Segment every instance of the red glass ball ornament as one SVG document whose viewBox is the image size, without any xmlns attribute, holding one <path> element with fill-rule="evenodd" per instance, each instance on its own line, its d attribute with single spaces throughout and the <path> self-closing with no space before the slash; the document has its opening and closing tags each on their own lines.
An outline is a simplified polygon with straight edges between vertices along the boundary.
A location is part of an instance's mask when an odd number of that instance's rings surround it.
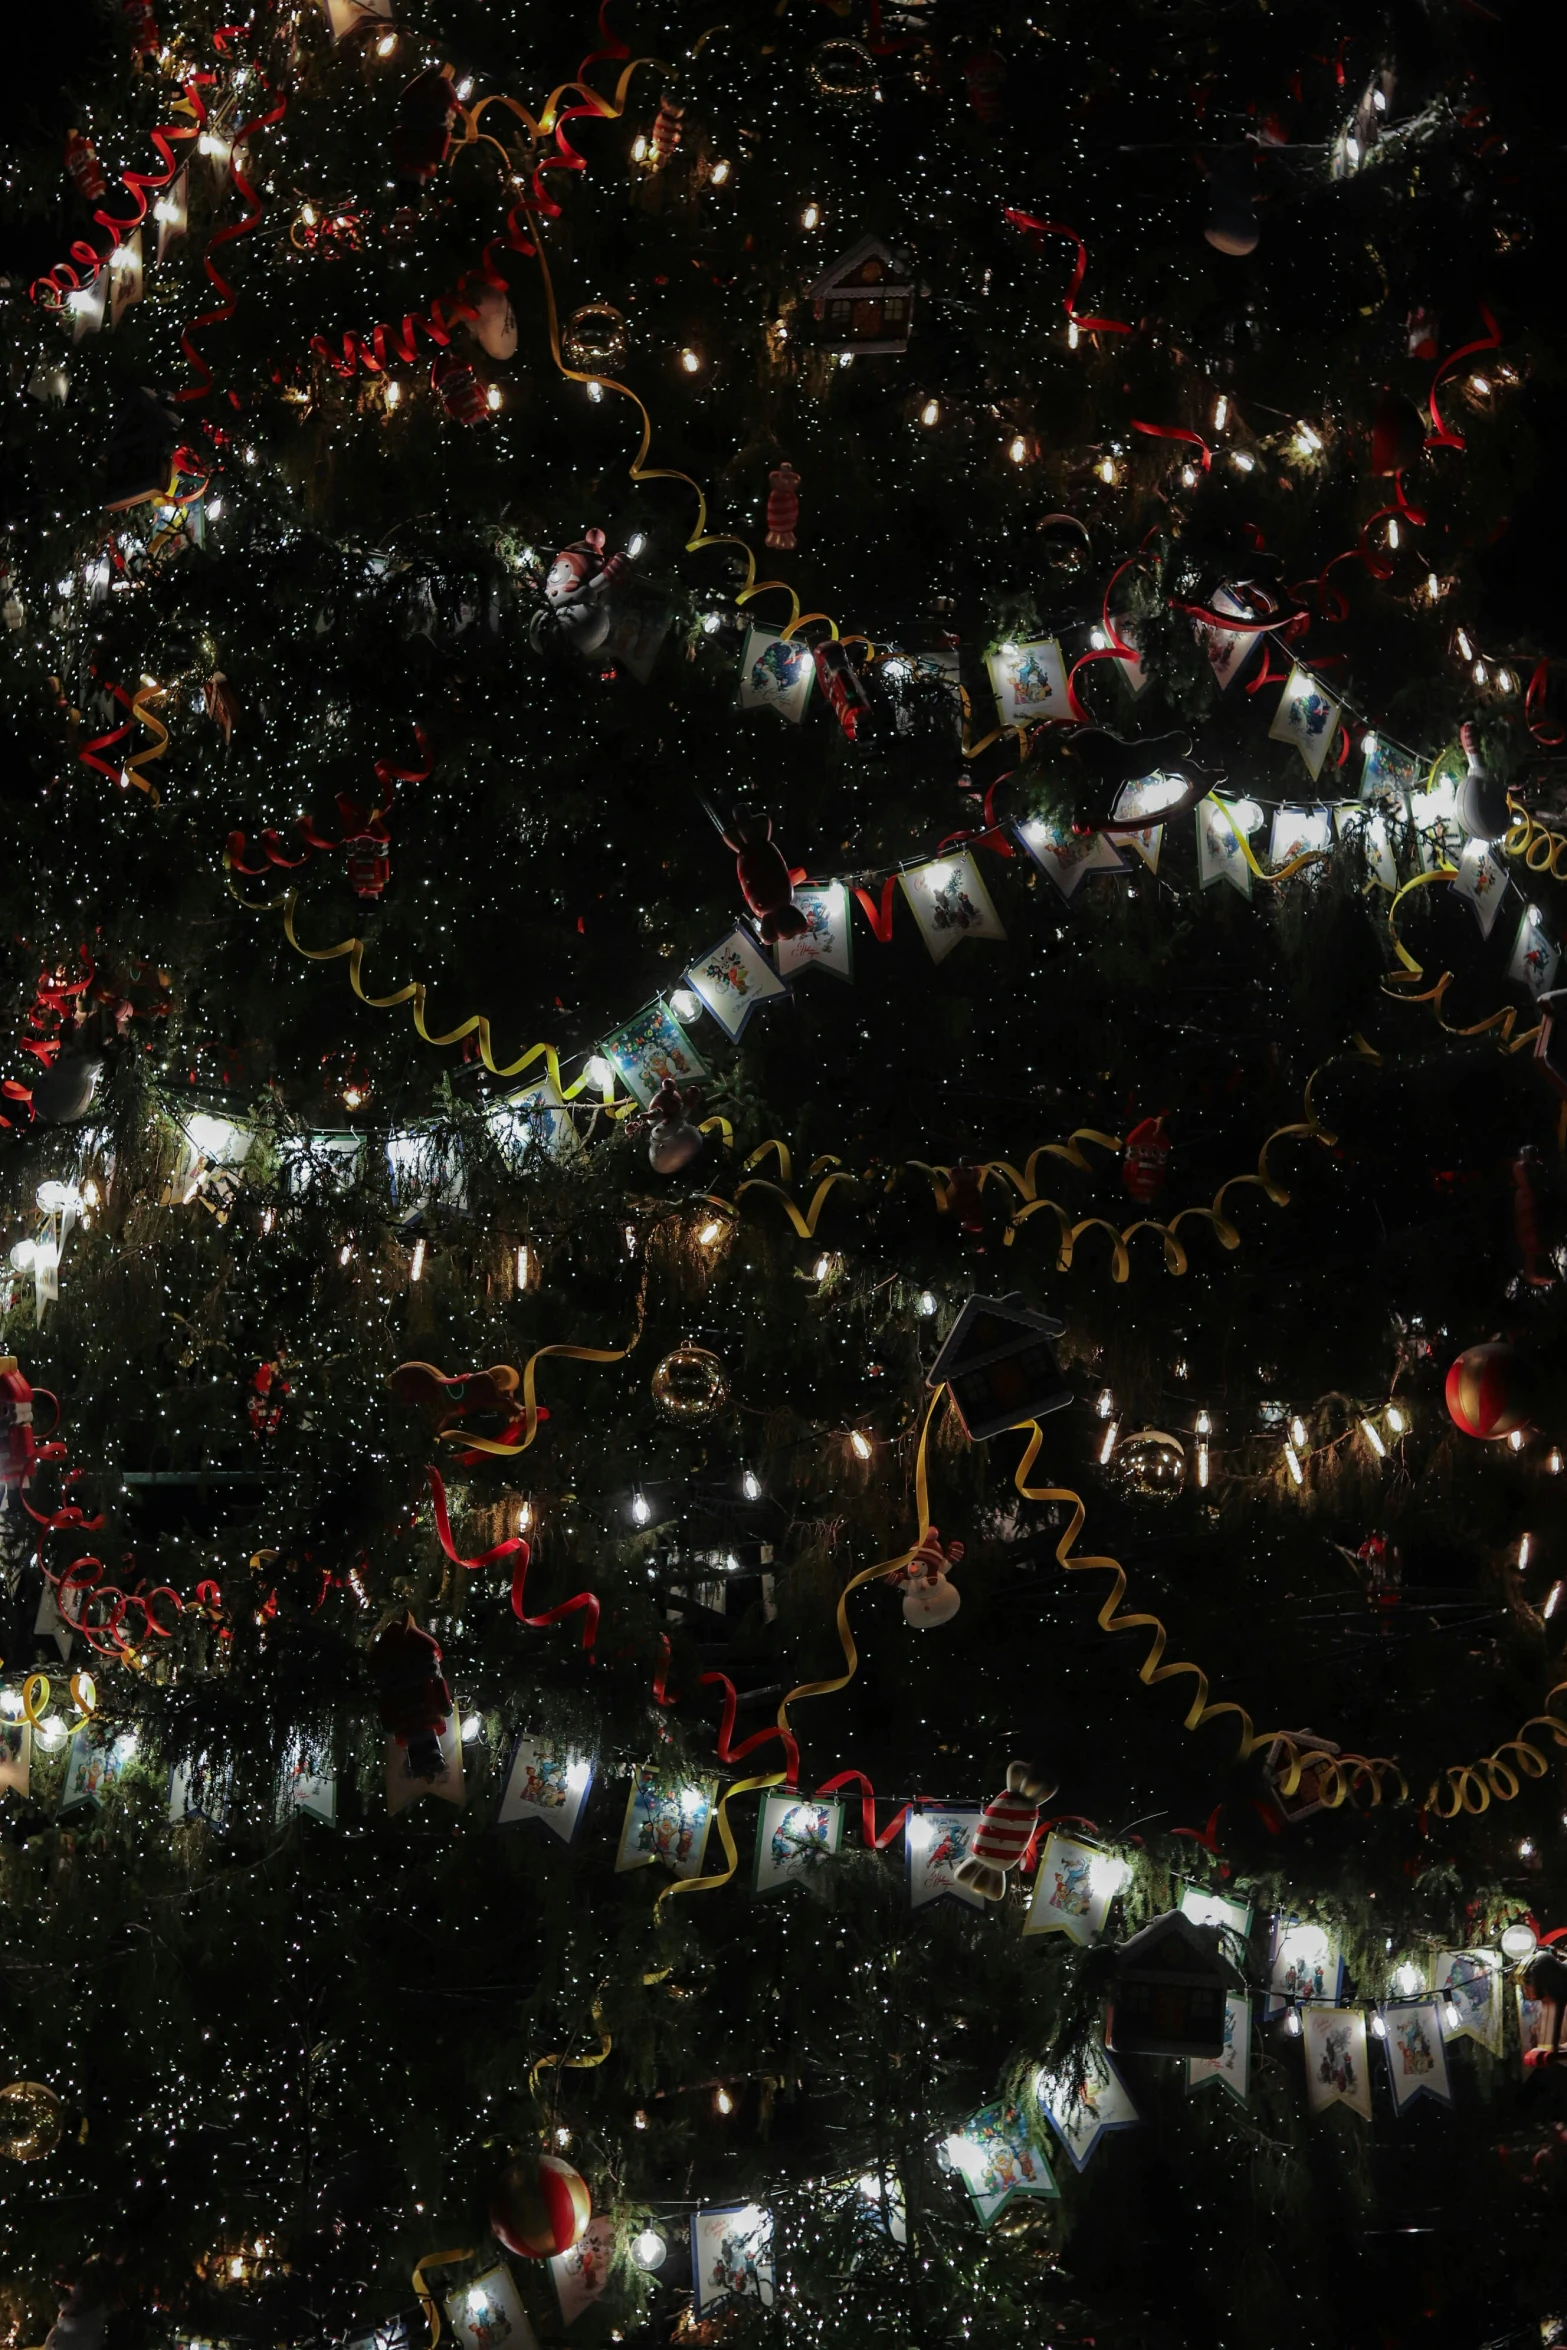
<svg viewBox="0 0 1567 2350">
<path fill-rule="evenodd" d="M 492 2232 L 509 2251 L 527 2258 L 550 2258 L 568 2250 L 580 2240 L 591 2216 L 590 2192 L 583 2178 L 564 2160 L 544 2152 L 536 2156 L 520 2154 L 501 2172 L 492 2189 L 489 2215 Z"/>
<path fill-rule="evenodd" d="M 1502 1439 L 1527 1426 L 1531 1418 L 1530 1384 L 1525 1364 L 1512 1346 L 1498 1341 L 1469 1347 L 1458 1357 L 1447 1373 L 1444 1399 L 1451 1419 L 1464 1434 L 1484 1440 Z"/>
</svg>

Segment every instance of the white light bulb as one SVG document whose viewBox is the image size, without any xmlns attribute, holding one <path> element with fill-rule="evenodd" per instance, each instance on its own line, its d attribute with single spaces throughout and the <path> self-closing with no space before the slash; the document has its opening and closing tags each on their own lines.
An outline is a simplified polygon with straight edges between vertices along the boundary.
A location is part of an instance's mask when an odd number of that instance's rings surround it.
<svg viewBox="0 0 1567 2350">
<path fill-rule="evenodd" d="M 745 1499 L 751 1503 L 761 1499 L 763 1489 L 759 1478 L 753 1469 L 748 1466 L 742 1472 L 742 1491 Z"/>
<path fill-rule="evenodd" d="M 850 1432 L 849 1441 L 851 1449 L 858 1459 L 865 1462 L 872 1457 L 873 1447 L 871 1440 L 862 1430 L 856 1429 Z"/>
<path fill-rule="evenodd" d="M 648 1523 L 652 1514 L 652 1507 L 642 1489 L 638 1486 L 634 1489 L 631 1501 L 631 1514 L 635 1524 L 644 1525 Z"/>
<path fill-rule="evenodd" d="M 922 1318 L 933 1318 L 938 1310 L 938 1301 L 934 1294 L 927 1289 L 920 1293 L 916 1302 L 917 1313 Z"/>
<path fill-rule="evenodd" d="M 693 1020 L 699 1016 L 702 1008 L 700 999 L 691 989 L 677 988 L 672 992 L 670 1000 L 671 1008 L 677 1018 L 687 1021 Z"/>
<path fill-rule="evenodd" d="M 933 398 L 926 400 L 920 411 L 920 422 L 927 427 L 933 426 L 938 422 L 940 414 L 939 402 Z"/>
</svg>

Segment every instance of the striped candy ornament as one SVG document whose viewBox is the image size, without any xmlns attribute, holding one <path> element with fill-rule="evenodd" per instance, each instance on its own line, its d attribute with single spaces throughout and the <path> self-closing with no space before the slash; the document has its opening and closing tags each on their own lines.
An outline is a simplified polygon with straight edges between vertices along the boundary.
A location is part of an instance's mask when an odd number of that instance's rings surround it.
<svg viewBox="0 0 1567 2350">
<path fill-rule="evenodd" d="M 508 2250 L 528 2258 L 552 2258 L 568 2250 L 580 2240 L 591 2216 L 591 2198 L 585 2181 L 567 2162 L 543 2152 L 537 2156 L 519 2155 L 501 2172 L 492 2189 L 489 2214 L 492 2232 Z"/>
<path fill-rule="evenodd" d="M 1499 1340 L 1467 1348 L 1450 1367 L 1445 1384 L 1445 1404 L 1455 1425 L 1468 1436 L 1488 1440 L 1502 1439 L 1528 1426 L 1531 1418 L 1528 1375 L 1525 1366 L 1514 1348 Z"/>
<path fill-rule="evenodd" d="M 976 1830 L 971 1854 L 956 1868 L 955 1879 L 990 1900 L 1000 1900 L 1005 1894 L 1007 1873 L 1021 1858 L 1036 1828 L 1039 1806 L 1055 1791 L 1024 1762 L 1014 1761 L 1008 1765 L 1006 1788 L 985 1807 Z"/>
</svg>

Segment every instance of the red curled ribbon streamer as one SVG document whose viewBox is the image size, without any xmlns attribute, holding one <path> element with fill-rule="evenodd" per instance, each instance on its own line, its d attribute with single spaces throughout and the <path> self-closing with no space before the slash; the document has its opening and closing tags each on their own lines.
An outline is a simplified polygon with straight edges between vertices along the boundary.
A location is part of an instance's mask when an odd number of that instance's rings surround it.
<svg viewBox="0 0 1567 2350">
<path fill-rule="evenodd" d="M 725 1764 L 737 1763 L 758 1747 L 774 1739 L 780 1739 L 784 1747 L 787 1765 L 786 1784 L 793 1788 L 798 1782 L 799 1758 L 797 1742 L 791 1733 L 771 1724 L 754 1733 L 737 1746 L 732 1743 L 738 1701 L 735 1686 L 721 1671 L 706 1671 L 701 1675 L 702 1685 L 720 1684 L 724 1691 L 724 1702 L 717 1744 L 718 1759 Z"/>
<path fill-rule="evenodd" d="M 48 306 L 60 308 L 68 291 L 78 291 L 83 283 L 72 262 L 96 274 L 116 246 L 142 223 L 148 211 L 147 195 L 166 186 L 180 166 L 170 142 L 195 139 L 206 116 L 199 89 L 216 77 L 204 72 L 192 75 L 185 85 L 181 103 L 196 117 L 190 127 L 166 123 L 150 132 L 151 142 L 167 167 L 160 175 L 126 171 L 119 175 L 137 207 L 131 215 L 118 218 L 100 209 L 93 212 L 94 225 L 107 233 L 107 241 L 100 249 L 79 239 L 71 245 L 70 258 L 37 280 L 29 288 L 31 300 L 40 302 L 39 287 L 47 288 L 54 301 Z"/>
<path fill-rule="evenodd" d="M 1428 410 L 1434 427 L 1424 444 L 1426 448 L 1441 446 L 1464 450 L 1467 445 L 1462 435 L 1445 424 L 1438 408 L 1436 396 L 1439 386 L 1448 373 L 1467 357 L 1499 346 L 1502 339 L 1501 332 L 1489 308 L 1481 302 L 1478 307 L 1487 331 L 1484 337 L 1465 344 L 1440 362 L 1433 376 L 1428 395 Z"/>
<path fill-rule="evenodd" d="M 1531 736 L 1544 747 L 1555 747 L 1567 740 L 1567 729 L 1546 713 L 1545 702 L 1549 681 L 1548 663 L 1543 659 L 1536 663 L 1526 690 L 1525 705 L 1526 718 Z"/>
<path fill-rule="evenodd" d="M 1067 318 L 1082 331 L 1103 331 L 1129 334 L 1134 330 L 1129 323 L 1098 316 L 1080 316 L 1075 309 L 1076 297 L 1086 273 L 1086 245 L 1076 231 L 1064 224 L 1042 220 L 1009 206 L 1003 213 L 1007 222 L 1034 237 L 1041 247 L 1046 235 L 1056 235 L 1068 238 L 1076 248 L 1076 259 L 1072 277 L 1063 305 Z"/>
<path fill-rule="evenodd" d="M 238 304 L 233 290 L 215 266 L 211 256 L 217 247 L 253 232 L 263 218 L 264 208 L 233 158 L 247 137 L 282 120 L 287 108 L 286 96 L 277 95 L 267 110 L 252 117 L 238 127 L 231 142 L 230 169 L 233 184 L 247 210 L 242 219 L 216 232 L 209 240 L 203 256 L 203 268 L 220 298 L 218 306 L 198 314 L 181 333 L 181 349 L 202 380 L 174 394 L 178 403 L 202 399 L 213 389 L 214 376 L 191 338 L 198 329 L 231 320 Z M 263 89 L 271 90 L 261 75 Z"/>
<path fill-rule="evenodd" d="M 1206 473 L 1211 469 L 1212 457 L 1210 448 L 1201 435 L 1191 429 L 1156 425 L 1135 418 L 1130 420 L 1132 429 L 1147 437 L 1168 438 L 1194 445 L 1200 452 L 1201 470 Z"/>
<path fill-rule="evenodd" d="M 1117 581 L 1138 559 L 1134 556 L 1123 561 L 1112 574 L 1106 585 L 1102 600 L 1102 618 L 1103 632 L 1109 640 L 1105 646 L 1089 650 L 1074 663 L 1067 682 L 1068 703 L 1071 714 L 1082 724 L 1094 724 L 1093 715 L 1082 703 L 1076 689 L 1076 679 L 1080 670 L 1091 663 L 1112 658 L 1136 658 L 1137 648 L 1122 638 L 1111 615 L 1110 598 Z"/>
<path fill-rule="evenodd" d="M 875 1790 L 869 1778 L 859 1770 L 847 1769 L 822 1782 L 815 1792 L 819 1795 L 833 1794 L 852 1783 L 857 1784 L 861 1791 L 862 1836 L 867 1849 L 883 1850 L 890 1844 L 904 1824 L 911 1807 L 907 1802 L 899 1808 L 883 1830 L 877 1831 L 875 1809 Z"/>
<path fill-rule="evenodd" d="M 512 1557 L 511 1608 L 518 1620 L 530 1628 L 544 1628 L 577 1612 L 584 1613 L 582 1648 L 589 1651 L 594 1648 L 601 1611 L 597 1596 L 585 1591 L 535 1616 L 525 1613 L 524 1596 L 526 1577 L 531 1557 L 530 1545 L 522 1535 L 509 1537 L 474 1560 L 460 1555 L 453 1540 L 443 1479 L 432 1465 L 425 1470 L 431 1487 L 437 1533 L 445 1554 L 455 1565 L 473 1572 L 503 1558 Z"/>
</svg>

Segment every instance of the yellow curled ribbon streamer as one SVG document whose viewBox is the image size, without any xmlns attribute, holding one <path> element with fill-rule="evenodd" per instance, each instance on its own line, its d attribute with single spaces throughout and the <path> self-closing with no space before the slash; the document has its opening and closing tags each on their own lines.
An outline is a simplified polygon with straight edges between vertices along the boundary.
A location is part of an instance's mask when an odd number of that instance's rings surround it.
<svg viewBox="0 0 1567 2350">
<path fill-rule="evenodd" d="M 299 940 L 293 921 L 299 893 L 292 889 L 279 900 L 252 901 L 242 898 L 230 875 L 229 888 L 237 903 L 248 912 L 281 912 L 287 940 L 303 958 L 321 963 L 348 957 L 350 982 L 356 997 L 373 1009 L 392 1009 L 411 1002 L 415 1028 L 422 1041 L 437 1047 L 451 1046 L 476 1033 L 482 1062 L 490 1074 L 503 1078 L 517 1076 L 542 1059 L 549 1080 L 563 1101 L 573 1100 L 592 1082 L 586 1074 L 568 1084 L 563 1080 L 556 1048 L 550 1043 L 536 1043 L 510 1063 L 498 1063 L 494 1058 L 490 1023 L 485 1015 L 471 1015 L 451 1031 L 440 1035 L 430 1031 L 425 1022 L 426 983 L 415 981 L 379 998 L 366 992 L 361 971 L 367 942 L 353 935 L 325 949 L 311 949 Z M 607 1109 L 615 1103 L 613 1074 L 602 1080 L 602 1102 Z"/>
<path fill-rule="evenodd" d="M 1539 1033 L 1540 1023 L 1518 1035 L 1513 1034 L 1520 1016 L 1518 1009 L 1509 1005 L 1474 1023 L 1456 1027 L 1442 1017 L 1442 1003 L 1454 977 L 1451 971 L 1443 972 L 1435 984 L 1421 993 L 1403 993 L 1403 989 L 1419 987 L 1426 977 L 1424 968 L 1400 940 L 1395 919 L 1400 905 L 1414 890 L 1453 880 L 1456 868 L 1444 865 L 1413 877 L 1400 888 L 1389 905 L 1388 918 L 1395 952 L 1402 967 L 1383 981 L 1383 991 L 1408 1004 L 1430 1004 L 1438 1024 L 1446 1034 L 1461 1038 L 1475 1037 L 1499 1027 L 1498 1043 L 1510 1056 L 1534 1042 Z"/>
<path fill-rule="evenodd" d="M 603 2063 L 611 2052 L 613 2040 L 604 2023 L 600 1995 L 595 1995 L 590 2010 L 594 2025 L 601 2037 L 597 2052 L 579 2056 L 571 2056 L 560 2053 L 545 2054 L 530 2067 L 529 2081 L 530 2092 L 536 2096 L 539 2077 L 546 2069 L 592 2069 Z"/>
<path fill-rule="evenodd" d="M 435 2267 L 454 2264 L 473 2257 L 472 2248 L 457 2248 L 441 2252 L 433 2252 L 422 2256 L 412 2271 L 412 2283 L 429 2325 L 429 2350 L 434 2350 L 440 2338 L 441 2324 L 439 2305 L 429 2289 L 425 2272 Z"/>
<path fill-rule="evenodd" d="M 48 1675 L 41 1671 L 34 1671 L 28 1675 L 22 1686 L 21 1697 L 24 1718 L 32 1728 L 40 1728 L 50 1702 L 51 1684 Z"/>
<path fill-rule="evenodd" d="M 156 788 L 140 770 L 165 756 L 170 738 L 168 731 L 151 705 L 155 699 L 161 699 L 165 689 L 154 686 L 141 688 L 131 704 L 131 713 L 155 738 L 153 744 L 125 762 L 124 772 L 133 783 L 149 795 L 154 806 L 161 805 L 161 797 Z"/>
<path fill-rule="evenodd" d="M 1260 1748 L 1279 1746 L 1288 1758 L 1277 1782 L 1286 1796 L 1296 1791 L 1304 1767 L 1311 1764 L 1322 1774 L 1324 1804 L 1333 1809 L 1344 1803 L 1358 1784 L 1370 1784 L 1372 1804 L 1381 1802 L 1383 1773 L 1390 1772 L 1398 1778 L 1401 1796 L 1407 1800 L 1408 1786 L 1398 1765 L 1390 1758 L 1302 1749 L 1291 1734 L 1272 1730 L 1256 1732 L 1247 1709 L 1232 1700 L 1209 1702 L 1209 1679 L 1201 1667 L 1187 1660 L 1164 1661 L 1169 1638 L 1160 1618 L 1147 1612 L 1119 1613 L 1129 1583 L 1120 1562 L 1107 1556 L 1072 1555 L 1072 1546 L 1087 1520 L 1082 1498 L 1070 1488 L 1029 1485 L 1028 1478 L 1044 1441 L 1038 1421 L 1029 1420 L 1016 1425 L 1029 1439 L 1013 1480 L 1020 1497 L 1035 1503 L 1068 1503 L 1073 1515 L 1055 1550 L 1056 1561 L 1068 1573 L 1096 1572 L 1110 1574 L 1113 1587 L 1096 1615 L 1100 1629 L 1111 1634 L 1147 1628 L 1153 1636 L 1137 1673 L 1147 1687 L 1189 1675 L 1198 1684 L 1182 1725 L 1189 1733 L 1225 1716 L 1235 1716 L 1242 1728 L 1236 1759 L 1247 1759 Z"/>
<path fill-rule="evenodd" d="M 645 1277 L 638 1294 L 633 1332 L 624 1347 L 616 1349 L 591 1348 L 559 1341 L 537 1349 L 526 1361 L 521 1376 L 521 1406 L 525 1424 L 524 1434 L 513 1444 L 452 1428 L 440 1431 L 440 1440 L 498 1457 L 511 1458 L 528 1449 L 536 1438 L 539 1414 L 536 1395 L 536 1365 L 549 1356 L 608 1364 L 625 1359 L 638 1345 L 642 1331 L 646 1291 Z"/>
<path fill-rule="evenodd" d="M 1525 1721 L 1515 1735 L 1476 1763 L 1450 1766 L 1432 1784 L 1425 1803 L 1439 1818 L 1450 1819 L 1462 1811 L 1477 1815 L 1487 1811 L 1492 1801 L 1509 1802 L 1520 1793 L 1522 1776 L 1538 1781 L 1548 1774 L 1551 1758 L 1528 1739 L 1527 1733 L 1540 1726 L 1548 1730 L 1557 1748 L 1567 1749 L 1567 1721 L 1551 1710 L 1554 1699 L 1567 1694 L 1567 1681 L 1557 1683 L 1546 1695 L 1543 1711 Z M 1515 1758 L 1516 1768 L 1501 1759 L 1509 1754 Z"/>
<path fill-rule="evenodd" d="M 781 1769 L 735 1782 L 725 1790 L 716 1807 L 714 1817 L 726 1859 L 724 1870 L 698 1878 L 674 1880 L 663 1888 L 655 1901 L 653 1916 L 656 1923 L 666 1902 L 678 1896 L 719 1889 L 733 1878 L 738 1865 L 738 1850 L 728 1817 L 728 1806 L 737 1796 L 782 1785 L 787 1774 Z"/>
<path fill-rule="evenodd" d="M 1531 872 L 1548 874 L 1552 879 L 1567 880 L 1567 868 L 1561 860 L 1567 859 L 1567 835 L 1553 831 L 1537 821 L 1509 789 L 1507 797 L 1508 812 L 1515 819 L 1506 833 L 1503 844 L 1505 855 L 1520 857 Z"/>
<path fill-rule="evenodd" d="M 1213 804 L 1222 812 L 1250 870 L 1255 877 L 1271 885 L 1279 884 L 1291 878 L 1307 866 L 1330 859 L 1332 852 L 1328 850 L 1305 851 L 1297 855 L 1277 870 L 1270 872 L 1259 863 L 1245 833 L 1235 821 L 1228 803 L 1213 796 Z"/>
<path fill-rule="evenodd" d="M 740 606 L 773 589 L 788 595 L 790 614 L 782 635 L 787 639 L 810 621 L 825 620 L 834 640 L 839 636 L 838 624 L 826 613 L 802 614 L 798 596 L 785 579 L 758 579 L 756 557 L 748 542 L 736 534 L 708 533 L 706 493 L 694 478 L 678 469 L 647 464 L 653 438 L 653 420 L 640 396 L 620 380 L 570 367 L 562 354 L 555 291 L 538 224 L 528 209 L 537 261 L 545 292 L 551 352 L 560 374 L 567 380 L 584 384 L 595 383 L 630 400 L 642 422 L 639 446 L 627 469 L 637 483 L 662 479 L 681 482 L 692 490 L 697 502 L 695 527 L 684 544 L 687 553 L 725 544 L 740 549 L 745 561 L 745 582 L 735 601 Z"/>
</svg>

